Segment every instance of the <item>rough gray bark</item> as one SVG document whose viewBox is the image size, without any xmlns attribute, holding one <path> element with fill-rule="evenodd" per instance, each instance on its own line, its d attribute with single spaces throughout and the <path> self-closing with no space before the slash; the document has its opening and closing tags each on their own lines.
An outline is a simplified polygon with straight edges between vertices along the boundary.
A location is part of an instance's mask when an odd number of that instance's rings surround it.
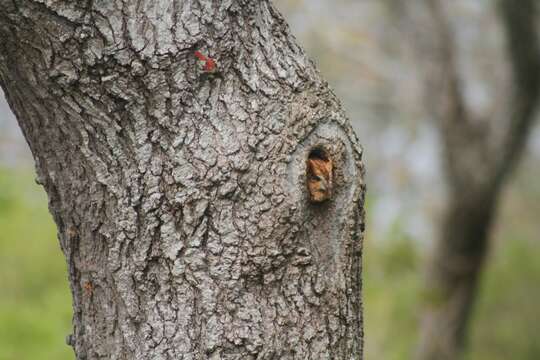
<svg viewBox="0 0 540 360">
<path fill-rule="evenodd" d="M 50 210 L 57 224 L 60 243 L 67 260 L 74 310 L 72 344 L 79 359 L 362 359 L 361 266 L 364 190 L 361 150 L 336 97 L 296 43 L 282 17 L 268 1 L 134 0 L 52 1 L 0 0 L 0 81 L 35 158 L 38 180 L 48 193 Z M 323 149 L 334 161 L 334 186 L 332 200 L 319 204 L 310 204 L 305 182 L 306 160 L 312 148 Z M 217 61 L 217 74 L 208 74 L 194 54 L 196 50 Z"/>
<path fill-rule="evenodd" d="M 501 98 L 495 101 L 499 104 L 507 104 L 506 108 L 487 117 L 477 118 L 468 107 L 463 94 L 455 46 L 443 2 L 439 0 L 425 0 L 432 22 L 429 44 L 419 55 L 432 61 L 426 65 L 426 91 L 428 103 L 439 128 L 443 146 L 445 173 L 448 181 L 449 195 L 443 214 L 435 251 L 428 273 L 425 306 L 423 310 L 418 360 L 454 360 L 460 358 L 464 350 L 468 325 L 478 289 L 479 280 L 489 246 L 490 228 L 496 214 L 498 201 L 505 181 L 519 160 L 534 121 L 540 93 L 540 50 L 536 30 L 536 0 L 498 0 L 500 17 L 506 37 L 512 78 Z"/>
</svg>

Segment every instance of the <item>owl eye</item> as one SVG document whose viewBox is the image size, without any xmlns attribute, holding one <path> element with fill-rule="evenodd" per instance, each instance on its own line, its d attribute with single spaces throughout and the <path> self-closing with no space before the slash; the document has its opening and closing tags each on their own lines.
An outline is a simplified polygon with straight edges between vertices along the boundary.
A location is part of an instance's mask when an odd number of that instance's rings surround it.
<svg viewBox="0 0 540 360">
<path fill-rule="evenodd" d="M 321 181 L 322 179 L 320 176 L 316 175 L 311 175 L 311 179 L 317 181 Z"/>
</svg>

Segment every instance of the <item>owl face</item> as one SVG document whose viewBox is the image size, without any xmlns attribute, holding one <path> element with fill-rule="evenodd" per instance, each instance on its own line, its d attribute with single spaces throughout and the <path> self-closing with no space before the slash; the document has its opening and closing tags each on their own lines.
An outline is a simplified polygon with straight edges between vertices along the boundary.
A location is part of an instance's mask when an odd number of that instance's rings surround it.
<svg viewBox="0 0 540 360">
<path fill-rule="evenodd" d="M 310 196 L 310 200 L 315 203 L 323 202 L 327 200 L 331 197 L 332 189 L 332 175 L 333 165 L 331 160 L 324 156 L 310 156 L 307 161 L 307 185 Z"/>
</svg>

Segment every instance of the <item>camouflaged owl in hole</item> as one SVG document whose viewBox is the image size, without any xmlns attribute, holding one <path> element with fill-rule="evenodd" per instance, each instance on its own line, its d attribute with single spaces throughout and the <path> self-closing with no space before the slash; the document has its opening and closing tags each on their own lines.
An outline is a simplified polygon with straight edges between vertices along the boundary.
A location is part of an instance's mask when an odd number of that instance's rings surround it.
<svg viewBox="0 0 540 360">
<path fill-rule="evenodd" d="M 333 165 L 330 159 L 322 153 L 318 152 L 310 156 L 307 161 L 307 185 L 309 192 L 311 201 L 317 203 L 323 202 L 329 199 L 332 193 L 332 185 Z"/>
</svg>

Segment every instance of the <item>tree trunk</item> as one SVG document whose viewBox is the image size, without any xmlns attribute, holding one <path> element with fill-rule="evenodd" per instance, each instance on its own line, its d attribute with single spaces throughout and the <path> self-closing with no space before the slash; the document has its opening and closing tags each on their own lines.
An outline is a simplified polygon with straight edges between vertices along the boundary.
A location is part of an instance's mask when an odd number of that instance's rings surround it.
<svg viewBox="0 0 540 360">
<path fill-rule="evenodd" d="M 362 359 L 361 271 L 364 189 L 361 150 L 338 100 L 296 43 L 282 17 L 268 1 L 240 1 L 181 0 L 171 1 L 99 0 L 80 2 L 56 1 L 0 0 L 0 82 L 34 155 L 39 183 L 46 187 L 62 250 L 66 256 L 73 299 L 73 334 L 69 338 L 78 359 Z M 331 198 L 325 202 L 311 202 L 306 183 L 306 161 L 310 154 L 332 160 Z"/>
<path fill-rule="evenodd" d="M 419 350 L 419 358 L 424 360 L 454 360 L 460 358 L 465 344 L 469 320 L 477 293 L 479 280 L 489 245 L 489 232 L 496 208 L 495 201 L 496 194 L 491 194 L 481 198 L 472 198 L 457 196 L 449 200 L 442 218 L 443 222 L 440 229 L 440 237 L 429 268 L 423 304 L 423 314 L 421 328 Z"/>
<path fill-rule="evenodd" d="M 442 219 L 435 250 L 428 272 L 417 359 L 422 360 L 458 360 L 464 352 L 468 325 L 489 244 L 491 226 L 497 211 L 498 199 L 505 183 L 520 159 L 534 121 L 540 95 L 540 48 L 536 31 L 536 0 L 498 0 L 499 14 L 506 39 L 512 78 L 502 99 L 495 99 L 494 104 L 508 104 L 505 108 L 486 117 L 473 115 L 464 98 L 460 74 L 452 30 L 444 7 L 450 3 L 439 0 L 424 0 L 431 19 L 431 31 L 424 31 L 429 37 L 427 48 L 432 51 L 420 52 L 423 58 L 427 53 L 434 58 L 432 64 L 425 64 L 426 72 L 426 92 L 432 115 L 437 120 L 443 145 L 445 172 L 450 193 Z"/>
</svg>

